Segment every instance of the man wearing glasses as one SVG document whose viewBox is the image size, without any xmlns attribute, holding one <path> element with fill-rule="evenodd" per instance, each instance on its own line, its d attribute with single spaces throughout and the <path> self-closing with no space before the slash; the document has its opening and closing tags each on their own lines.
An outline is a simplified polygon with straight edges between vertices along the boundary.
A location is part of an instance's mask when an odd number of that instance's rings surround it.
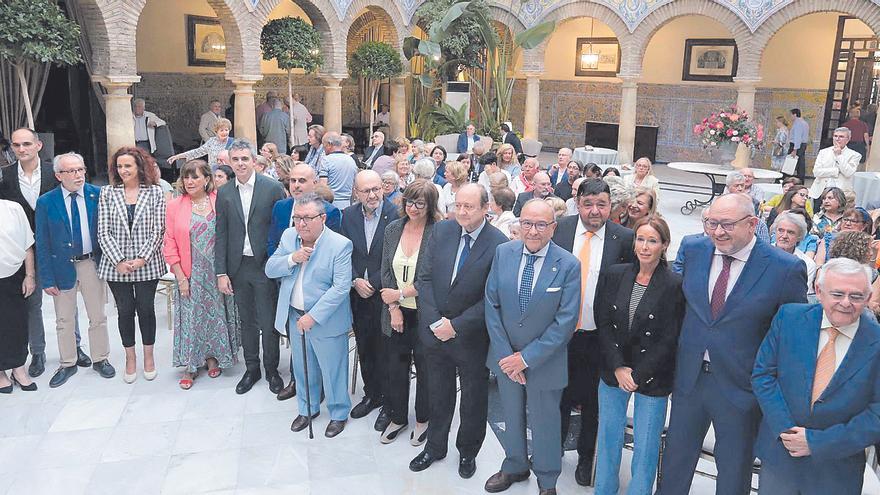
<svg viewBox="0 0 880 495">
<path fill-rule="evenodd" d="M 754 456 L 753 448 L 761 412 L 749 382 L 756 354 L 774 316 L 783 304 L 806 302 L 806 267 L 799 259 L 756 238 L 755 231 L 758 221 L 750 197 L 744 194 L 728 194 L 717 198 L 712 204 L 703 222 L 707 236 L 683 247 L 683 289 L 686 300 L 686 309 L 679 341 L 669 429 L 663 467 L 664 475 L 658 495 L 688 494 L 705 435 L 710 425 L 714 427 L 716 464 L 718 471 L 716 494 L 734 494 L 749 493 Z"/>
<path fill-rule="evenodd" d="M 374 131 L 371 137 L 371 145 L 366 148 L 364 152 L 363 162 L 365 163 L 368 168 L 372 168 L 373 162 L 379 157 L 384 155 L 384 146 L 385 136 L 383 132 L 379 131 Z"/>
<path fill-rule="evenodd" d="M 347 390 L 348 364 L 348 331 L 352 323 L 352 314 L 349 296 L 351 286 L 352 242 L 324 226 L 326 217 L 323 200 L 315 194 L 305 194 L 294 205 L 294 228 L 285 230 L 277 251 L 266 263 L 265 272 L 268 277 L 281 280 L 274 328 L 289 335 L 292 346 L 291 356 L 296 382 L 299 414 L 291 424 L 291 430 L 295 432 L 303 431 L 320 412 L 320 397 L 322 385 L 326 395 L 330 421 L 325 432 L 326 437 L 333 438 L 344 430 L 351 405 Z"/>
<path fill-rule="evenodd" d="M 853 177 L 858 168 L 861 154 L 847 147 L 851 136 L 851 130 L 845 127 L 839 127 L 833 131 L 833 146 L 818 151 L 812 172 L 815 178 L 810 188 L 810 197 L 814 199 L 816 212 L 821 204 L 821 194 L 827 187 L 837 187 L 845 191 L 853 191 Z"/>
</svg>

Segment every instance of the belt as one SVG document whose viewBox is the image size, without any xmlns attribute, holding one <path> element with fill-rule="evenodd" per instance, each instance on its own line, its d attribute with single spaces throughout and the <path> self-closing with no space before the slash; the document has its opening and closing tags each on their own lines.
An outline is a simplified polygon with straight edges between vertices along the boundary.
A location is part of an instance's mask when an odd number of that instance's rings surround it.
<svg viewBox="0 0 880 495">
<path fill-rule="evenodd" d="M 710 361 L 704 360 L 702 363 L 701 368 L 702 372 L 707 373 L 711 373 L 711 365 Z"/>
<path fill-rule="evenodd" d="M 94 258 L 94 254 L 90 252 L 79 256 L 75 256 L 70 259 L 70 261 L 75 263 L 76 262 L 83 261 Z"/>
</svg>

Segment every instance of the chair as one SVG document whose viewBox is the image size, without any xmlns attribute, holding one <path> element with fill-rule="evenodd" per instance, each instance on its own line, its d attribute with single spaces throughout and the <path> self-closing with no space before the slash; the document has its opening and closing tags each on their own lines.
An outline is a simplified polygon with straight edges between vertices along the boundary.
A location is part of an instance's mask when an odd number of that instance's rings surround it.
<svg viewBox="0 0 880 495">
<path fill-rule="evenodd" d="M 434 142 L 437 145 L 443 146 L 444 149 L 446 149 L 447 153 L 457 153 L 458 134 L 446 134 L 444 135 L 439 135 L 435 137 Z"/>
<path fill-rule="evenodd" d="M 159 279 L 159 283 L 156 292 L 165 296 L 166 300 L 168 325 L 169 330 L 172 329 L 173 319 L 173 292 L 176 279 L 173 273 L 169 271 Z"/>
<path fill-rule="evenodd" d="M 527 157 L 535 157 L 539 155 L 543 147 L 543 143 L 535 139 L 529 138 L 525 138 L 521 140 L 523 154 Z"/>
</svg>

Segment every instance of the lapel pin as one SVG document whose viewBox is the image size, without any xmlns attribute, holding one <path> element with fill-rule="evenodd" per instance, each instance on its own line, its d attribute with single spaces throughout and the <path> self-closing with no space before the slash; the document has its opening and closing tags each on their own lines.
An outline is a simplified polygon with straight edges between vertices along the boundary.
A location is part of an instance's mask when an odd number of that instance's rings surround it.
<svg viewBox="0 0 880 495">
<path fill-rule="evenodd" d="M 552 266 L 552 272 L 556 272 L 557 270 L 558 269 L 554 266 L 553 268 Z"/>
</svg>

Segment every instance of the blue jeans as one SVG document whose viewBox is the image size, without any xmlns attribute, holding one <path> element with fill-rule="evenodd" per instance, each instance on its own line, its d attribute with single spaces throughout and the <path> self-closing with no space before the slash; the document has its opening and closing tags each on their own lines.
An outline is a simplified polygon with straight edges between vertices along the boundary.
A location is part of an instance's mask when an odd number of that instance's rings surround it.
<svg viewBox="0 0 880 495">
<path fill-rule="evenodd" d="M 595 495 L 617 494 L 620 488 L 619 475 L 627 416 L 627 407 L 631 394 L 617 387 L 610 387 L 600 380 L 599 387 L 599 422 Z M 631 480 L 627 491 L 629 495 L 650 495 L 657 469 L 661 436 L 665 424 L 668 397 L 653 397 L 635 393 L 634 416 L 634 445 L 631 469 Z"/>
</svg>

